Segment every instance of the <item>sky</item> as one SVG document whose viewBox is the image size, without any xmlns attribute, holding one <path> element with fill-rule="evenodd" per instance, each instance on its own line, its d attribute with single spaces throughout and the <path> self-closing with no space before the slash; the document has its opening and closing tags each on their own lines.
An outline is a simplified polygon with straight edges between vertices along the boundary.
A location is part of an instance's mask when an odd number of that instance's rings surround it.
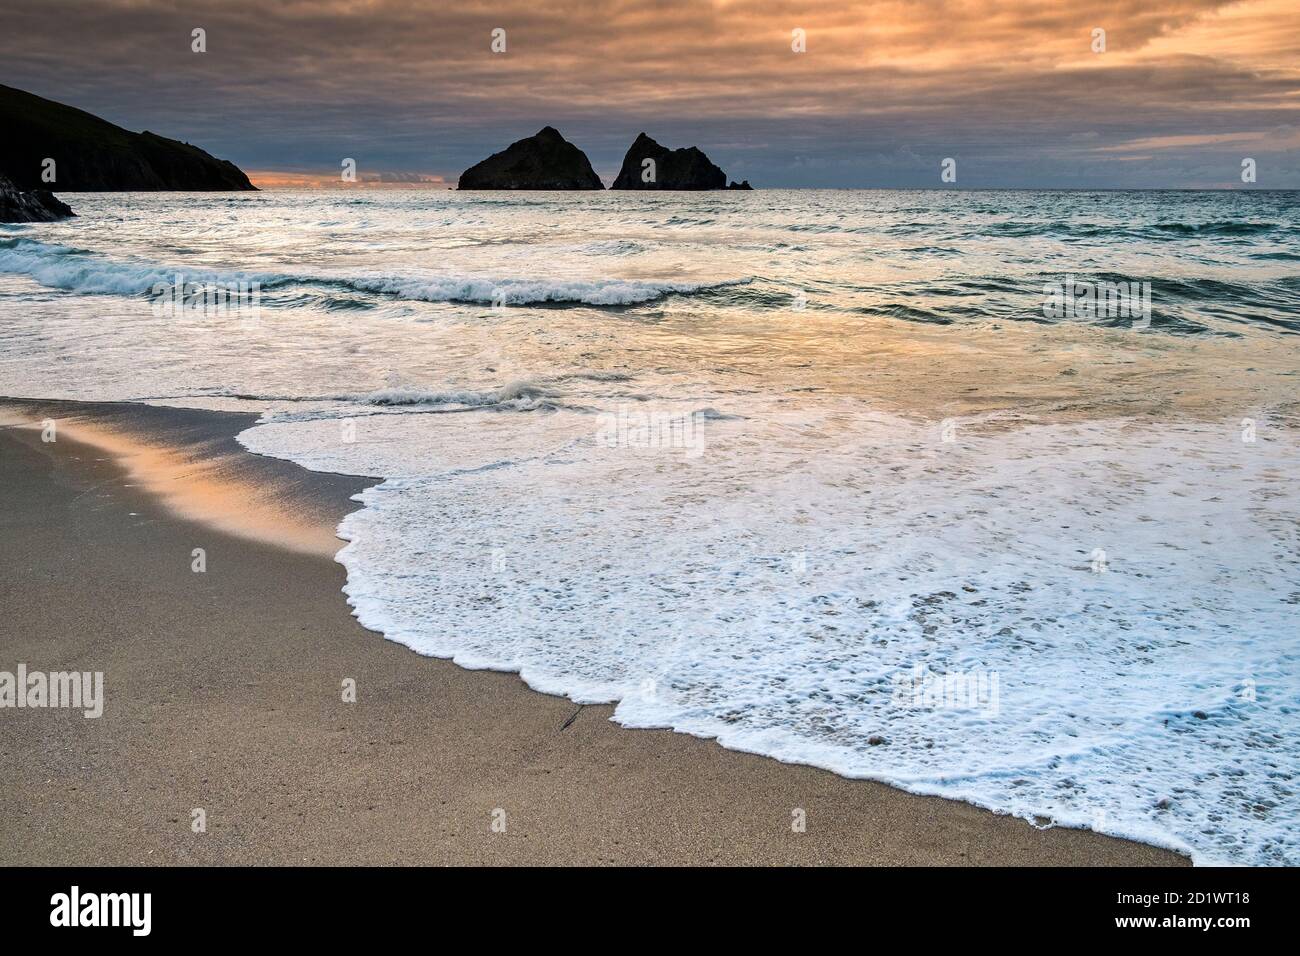
<svg viewBox="0 0 1300 956">
<path fill-rule="evenodd" d="M 454 182 L 464 168 L 549 124 L 583 149 L 602 178 L 612 180 L 628 147 L 641 130 L 670 147 L 698 145 L 730 176 L 763 187 L 914 187 L 1241 188 L 1242 160 L 1255 160 L 1256 188 L 1300 188 L 1300 0 L 898 0 L 804 3 L 769 0 L 529 0 L 414 2 L 395 0 L 4 0 L 0 82 L 78 107 L 122 125 L 192 142 L 250 172 L 256 182 L 336 182 L 343 158 L 354 158 L 362 180 Z M 941 180 L 944 159 L 955 159 L 956 184 Z M 194 29 L 205 30 L 206 52 L 192 51 Z M 493 52 L 493 30 L 504 30 L 505 52 Z"/>
</svg>

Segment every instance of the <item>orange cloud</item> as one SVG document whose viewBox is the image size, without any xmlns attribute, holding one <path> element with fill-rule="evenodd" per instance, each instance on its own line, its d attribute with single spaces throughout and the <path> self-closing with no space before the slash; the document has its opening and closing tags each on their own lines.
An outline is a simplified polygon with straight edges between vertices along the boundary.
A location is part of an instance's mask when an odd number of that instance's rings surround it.
<svg viewBox="0 0 1300 956">
<path fill-rule="evenodd" d="M 1252 135 L 1285 150 L 1267 131 L 1300 125 L 1300 10 L 1292 0 L 888 0 L 818 4 L 781 0 L 469 0 L 436 7 L 412 0 L 235 0 L 191 9 L 173 0 L 64 0 L 51 18 L 48 0 L 6 0 L 6 30 L 0 41 L 8 82 L 103 112 L 115 121 L 194 139 L 255 167 L 332 170 L 347 155 L 366 168 L 434 170 L 451 182 L 470 163 L 549 122 L 589 151 L 599 172 L 612 172 L 631 138 L 643 128 L 670 142 L 697 142 L 727 166 L 796 179 L 818 169 L 828 180 L 860 185 L 860 171 L 957 154 L 994 166 L 1018 161 L 1026 172 L 1071 161 L 1113 164 L 1147 138 L 1175 145 L 1159 151 L 1228 149 Z M 208 30 L 208 53 L 197 57 L 188 46 L 193 26 Z M 806 53 L 791 51 L 791 30 L 806 31 Z M 492 30 L 506 30 L 506 52 L 492 53 Z M 1106 52 L 1093 52 L 1094 29 L 1105 30 Z M 75 54 L 67 48 L 68 35 L 81 37 Z M 1178 172 L 1162 166 L 1157 185 Z"/>
</svg>

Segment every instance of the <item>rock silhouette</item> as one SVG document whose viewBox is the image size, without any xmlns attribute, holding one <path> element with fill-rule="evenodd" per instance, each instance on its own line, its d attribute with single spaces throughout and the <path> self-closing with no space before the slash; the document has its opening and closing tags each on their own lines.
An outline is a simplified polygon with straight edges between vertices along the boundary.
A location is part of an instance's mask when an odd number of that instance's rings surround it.
<svg viewBox="0 0 1300 956">
<path fill-rule="evenodd" d="M 0 139 L 0 170 L 19 190 L 46 189 L 52 185 L 60 191 L 255 190 L 243 172 L 231 162 L 215 158 L 198 147 L 146 132 L 132 133 L 87 112 L 0 84 L 0 128 L 6 132 Z M 48 183 L 41 176 L 52 159 L 55 179 Z"/>
<path fill-rule="evenodd" d="M 0 222 L 11 223 L 55 221 L 75 215 L 71 208 L 56 198 L 49 191 L 40 189 L 27 191 L 20 190 L 4 175 L 0 174 Z"/>
<path fill-rule="evenodd" d="M 546 126 L 536 134 L 516 142 L 466 170 L 459 179 L 458 188 L 462 190 L 483 189 L 514 190 L 598 190 L 604 188 L 584 152 L 568 141 L 553 127 Z"/>
<path fill-rule="evenodd" d="M 611 188 L 616 189 L 670 190 L 710 190 L 727 188 L 726 174 L 696 147 L 669 150 L 642 131 L 633 143 L 624 158 L 621 170 Z"/>
</svg>

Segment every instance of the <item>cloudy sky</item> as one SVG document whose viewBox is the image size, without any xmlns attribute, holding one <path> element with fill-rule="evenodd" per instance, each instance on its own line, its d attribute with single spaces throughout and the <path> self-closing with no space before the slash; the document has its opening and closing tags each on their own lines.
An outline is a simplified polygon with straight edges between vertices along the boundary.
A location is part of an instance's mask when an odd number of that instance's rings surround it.
<svg viewBox="0 0 1300 956">
<path fill-rule="evenodd" d="M 957 159 L 958 186 L 1169 187 L 1239 186 L 1242 158 L 1256 159 L 1259 187 L 1300 188 L 1300 4 L 1295 0 L 902 0 L 804 3 L 769 0 L 524 0 L 415 2 L 411 0 L 4 0 L 0 82 L 81 107 L 121 125 L 192 141 L 267 180 L 273 172 L 334 179 L 345 156 L 368 176 L 456 178 L 466 166 L 549 123 L 586 151 L 599 174 L 611 180 L 628 146 L 641 129 L 668 146 L 699 145 L 732 177 L 763 186 L 936 186 L 944 157 Z M 191 52 L 193 29 L 205 29 L 207 53 Z M 492 30 L 505 29 L 506 52 L 492 52 Z M 806 33 L 806 53 L 791 50 L 796 28 Z M 1105 30 L 1105 52 L 1093 52 L 1095 29 Z"/>
</svg>

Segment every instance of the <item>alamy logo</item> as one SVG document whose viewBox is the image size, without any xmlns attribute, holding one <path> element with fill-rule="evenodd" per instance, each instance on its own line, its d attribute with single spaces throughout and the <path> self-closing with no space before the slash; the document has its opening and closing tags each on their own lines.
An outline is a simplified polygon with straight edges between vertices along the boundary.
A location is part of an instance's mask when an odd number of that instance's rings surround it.
<svg viewBox="0 0 1300 956">
<path fill-rule="evenodd" d="M 173 282 L 158 282 L 153 285 L 151 309 L 155 317 L 203 317 L 237 313 L 245 322 L 254 322 L 260 316 L 261 290 L 259 281 L 241 281 L 231 284 L 187 282 L 183 274 L 175 274 Z"/>
<path fill-rule="evenodd" d="M 0 670 L 0 708 L 59 708 L 82 709 L 84 718 L 93 719 L 102 717 L 104 702 L 102 672 L 54 672 L 28 671 L 26 663 L 19 663 L 16 673 Z"/>
<path fill-rule="evenodd" d="M 131 927 L 134 936 L 148 936 L 151 931 L 151 893 L 81 893 L 78 886 L 73 885 L 69 893 L 56 893 L 51 898 L 50 924 L 55 927 Z"/>
<path fill-rule="evenodd" d="M 995 671 L 952 672 L 944 674 L 930 673 L 925 664 L 916 664 L 910 673 L 898 673 L 893 676 L 892 704 L 923 709 L 978 710 L 985 716 L 997 717 L 1000 712 L 999 672 Z"/>
<path fill-rule="evenodd" d="M 1102 282 L 1078 281 L 1068 275 L 1064 282 L 1048 282 L 1044 286 L 1043 316 L 1050 319 L 1075 319 L 1092 320 L 1102 318 L 1129 318 L 1136 328 L 1149 328 L 1151 316 L 1151 283 L 1134 281 Z"/>
<path fill-rule="evenodd" d="M 683 450 L 688 458 L 698 457 L 704 451 L 704 413 L 699 411 L 684 415 L 674 415 L 668 412 L 656 410 L 647 411 L 630 406 L 621 406 L 617 412 L 602 413 L 598 418 L 597 442 L 607 447 L 618 448 Z"/>
</svg>

